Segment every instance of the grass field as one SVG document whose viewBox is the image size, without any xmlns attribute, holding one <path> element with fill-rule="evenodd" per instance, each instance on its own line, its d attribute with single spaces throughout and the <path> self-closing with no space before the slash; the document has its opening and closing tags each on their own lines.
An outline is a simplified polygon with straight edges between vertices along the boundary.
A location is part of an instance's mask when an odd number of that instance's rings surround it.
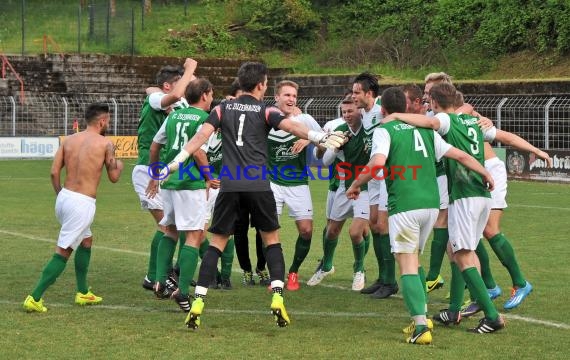
<svg viewBox="0 0 570 360">
<path fill-rule="evenodd" d="M 202 359 L 337 359 L 398 358 L 451 359 L 471 358 L 500 359 L 567 359 L 570 348 L 570 324 L 568 246 L 568 225 L 570 218 L 570 189 L 567 185 L 517 182 L 509 182 L 509 207 L 503 220 L 503 229 L 515 247 L 522 269 L 536 289 L 519 308 L 506 314 L 507 329 L 491 336 L 467 334 L 464 329 L 475 324 L 475 319 L 466 320 L 458 327 L 435 327 L 433 346 L 412 346 L 404 343 L 401 329 L 410 322 L 400 295 L 386 300 L 374 300 L 349 290 L 352 279 L 352 251 L 345 231 L 341 237 L 335 259 L 336 273 L 324 281 L 324 285 L 311 288 L 304 286 L 298 292 L 285 294 L 287 308 L 292 318 L 292 326 L 283 329 L 276 327 L 269 313 L 270 296 L 263 287 L 247 288 L 241 286 L 239 268 L 235 259 L 232 291 L 210 290 L 200 330 L 193 332 L 183 325 L 184 316 L 173 301 L 158 301 L 140 286 L 147 267 L 147 253 L 154 228 L 152 218 L 140 209 L 130 181 L 132 162 L 128 161 L 121 181 L 114 185 L 103 179 L 97 202 L 97 215 L 92 228 L 95 240 L 89 275 L 90 283 L 96 293 L 104 297 L 104 305 L 83 308 L 74 305 L 75 279 L 72 259 L 63 274 L 44 296 L 49 311 L 44 314 L 26 314 L 20 306 L 36 282 L 44 265 L 52 255 L 59 228 L 54 213 L 54 195 L 49 179 L 50 161 L 0 161 L 0 192 L 2 199 L 0 222 L 0 270 L 5 286 L 0 289 L 0 359 L 56 358 L 61 359 L 147 359 L 166 358 L 177 359 L 198 357 Z M 315 211 L 315 234 L 311 251 L 300 271 L 300 277 L 306 282 L 322 252 L 319 234 L 324 224 L 325 182 L 317 181 L 311 184 Z M 287 268 L 290 263 L 295 238 L 293 221 L 284 216 L 281 233 Z M 496 303 L 501 310 L 510 286 L 507 273 L 489 248 L 495 278 L 504 291 Z M 430 295 L 430 314 L 444 307 L 447 286 Z M 375 280 L 377 270 L 373 253 L 367 255 L 368 284 Z M 449 266 L 443 265 L 443 277 L 449 281 Z M 427 265 L 429 244 L 422 261 Z"/>
</svg>

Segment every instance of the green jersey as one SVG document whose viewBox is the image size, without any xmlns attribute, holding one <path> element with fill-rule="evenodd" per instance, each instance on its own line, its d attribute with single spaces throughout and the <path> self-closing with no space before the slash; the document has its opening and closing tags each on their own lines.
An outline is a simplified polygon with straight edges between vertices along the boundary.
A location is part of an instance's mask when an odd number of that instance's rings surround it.
<svg viewBox="0 0 570 360">
<path fill-rule="evenodd" d="M 165 94 L 161 92 L 157 93 L 154 93 L 146 97 L 140 112 L 137 134 L 138 159 L 136 165 L 149 165 L 149 159 L 150 147 L 154 137 L 160 128 L 167 116 L 167 112 L 160 107 L 161 99 Z M 188 106 L 186 101 L 183 99 L 173 105 L 173 111 Z M 165 153 L 161 153 L 161 160 Z"/>
<path fill-rule="evenodd" d="M 486 140 L 493 140 L 486 133 L 485 137 L 477 124 L 478 118 L 467 114 L 439 113 L 435 115 L 440 120 L 440 127 L 438 131 L 448 143 L 465 152 L 471 155 L 482 165 L 484 165 L 484 146 L 483 142 Z M 484 184 L 481 175 L 468 169 L 458 162 L 450 159 L 446 159 L 445 166 L 448 178 L 448 186 L 450 190 L 450 203 L 461 198 L 476 197 L 490 197 L 490 193 Z"/>
<path fill-rule="evenodd" d="M 372 156 L 376 154 L 382 154 L 387 157 L 384 172 L 388 196 L 388 214 L 392 215 L 402 212 L 419 209 L 439 209 L 439 196 L 435 164 L 436 156 L 442 156 L 450 147 L 432 129 L 418 128 L 397 120 L 383 125 L 374 132 Z M 439 147 L 436 151 L 436 135 Z"/>
<path fill-rule="evenodd" d="M 222 138 L 221 131 L 215 131 L 210 137 L 208 141 L 202 147 L 206 154 L 207 158 L 213 178 L 218 179 L 222 166 Z"/>
<path fill-rule="evenodd" d="M 178 110 L 171 113 L 167 118 L 155 137 L 153 141 L 165 145 L 165 153 L 164 162 L 171 162 L 183 147 L 196 133 L 208 116 L 207 112 L 201 109 L 191 106 L 191 107 Z M 170 174 L 169 178 L 161 184 L 161 188 L 172 190 L 190 190 L 205 189 L 206 187 L 204 179 L 192 156 L 183 163 L 178 170 Z"/>
<path fill-rule="evenodd" d="M 366 166 L 370 158 L 370 154 L 372 145 L 372 132 L 367 133 L 362 125 L 356 132 L 352 131 L 347 123 L 344 123 L 336 128 L 335 131 L 341 131 L 349 135 L 349 139 L 347 143 L 343 145 L 341 154 L 344 155 L 344 162 L 339 163 L 338 167 L 341 186 L 344 182 L 345 189 L 348 189 L 356 177 L 356 171 L 358 166 Z M 367 185 L 363 185 L 360 189 L 364 191 L 367 190 Z"/>
<path fill-rule="evenodd" d="M 294 145 L 299 139 L 299 138 L 287 132 L 280 130 L 271 129 L 268 136 L 268 169 L 270 181 L 281 186 L 296 186 L 308 184 L 307 154 L 306 147 L 298 154 L 292 151 Z M 317 122 L 309 114 L 302 114 L 292 118 L 293 120 L 298 121 L 304 124 L 311 130 L 321 130 Z"/>
</svg>

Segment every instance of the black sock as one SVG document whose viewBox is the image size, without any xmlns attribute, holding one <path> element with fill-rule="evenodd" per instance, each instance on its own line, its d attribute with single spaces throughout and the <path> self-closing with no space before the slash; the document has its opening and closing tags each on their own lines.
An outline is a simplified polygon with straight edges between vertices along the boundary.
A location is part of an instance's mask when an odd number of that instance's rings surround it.
<svg viewBox="0 0 570 360">
<path fill-rule="evenodd" d="M 277 243 L 278 244 L 273 244 L 266 247 L 266 255 L 267 265 L 270 275 L 271 280 L 277 280 L 284 281 L 285 273 L 285 267 L 283 254 L 281 244 Z"/>
<path fill-rule="evenodd" d="M 197 286 L 201 286 L 207 288 L 212 283 L 216 276 L 217 272 L 217 264 L 222 252 L 218 249 L 212 246 L 209 246 L 205 253 L 200 267 L 198 279 Z"/>
</svg>

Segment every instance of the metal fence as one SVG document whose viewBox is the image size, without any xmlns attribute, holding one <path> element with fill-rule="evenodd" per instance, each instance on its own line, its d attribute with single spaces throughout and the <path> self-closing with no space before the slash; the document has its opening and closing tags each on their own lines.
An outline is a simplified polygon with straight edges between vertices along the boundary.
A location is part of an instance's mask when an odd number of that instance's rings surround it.
<svg viewBox="0 0 570 360">
<path fill-rule="evenodd" d="M 126 95 L 122 97 L 107 98 L 101 95 L 82 94 L 68 97 L 44 94 L 42 95 L 28 96 L 23 100 L 16 96 L 0 96 L 0 136 L 57 136 L 71 133 L 74 120 L 78 120 L 81 130 L 85 126 L 83 122 L 84 110 L 88 104 L 95 102 L 104 102 L 110 106 L 112 113 L 112 124 L 108 132 L 114 135 L 136 135 L 140 109 L 145 99 L 140 95 Z M 498 128 L 515 133 L 542 149 L 570 150 L 570 96 L 466 96 L 466 102 L 470 103 L 481 114 L 493 120 Z M 329 120 L 340 117 L 340 107 L 341 97 L 300 97 L 297 104 L 303 111 L 311 115 L 322 125 Z M 274 104 L 274 97 L 266 97 L 265 102 L 269 105 Z"/>
</svg>

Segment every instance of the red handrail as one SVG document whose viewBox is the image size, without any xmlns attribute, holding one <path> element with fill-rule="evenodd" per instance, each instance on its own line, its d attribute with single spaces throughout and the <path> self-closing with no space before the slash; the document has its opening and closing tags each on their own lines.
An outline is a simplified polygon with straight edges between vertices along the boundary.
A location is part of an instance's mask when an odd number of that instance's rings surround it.
<svg viewBox="0 0 570 360">
<path fill-rule="evenodd" d="M 5 79 L 6 73 L 6 66 L 10 69 L 20 84 L 20 104 L 24 104 L 25 100 L 24 83 L 19 74 L 15 70 L 11 64 L 8 59 L 4 54 L 0 54 L 0 58 L 2 59 L 2 78 Z"/>
</svg>

